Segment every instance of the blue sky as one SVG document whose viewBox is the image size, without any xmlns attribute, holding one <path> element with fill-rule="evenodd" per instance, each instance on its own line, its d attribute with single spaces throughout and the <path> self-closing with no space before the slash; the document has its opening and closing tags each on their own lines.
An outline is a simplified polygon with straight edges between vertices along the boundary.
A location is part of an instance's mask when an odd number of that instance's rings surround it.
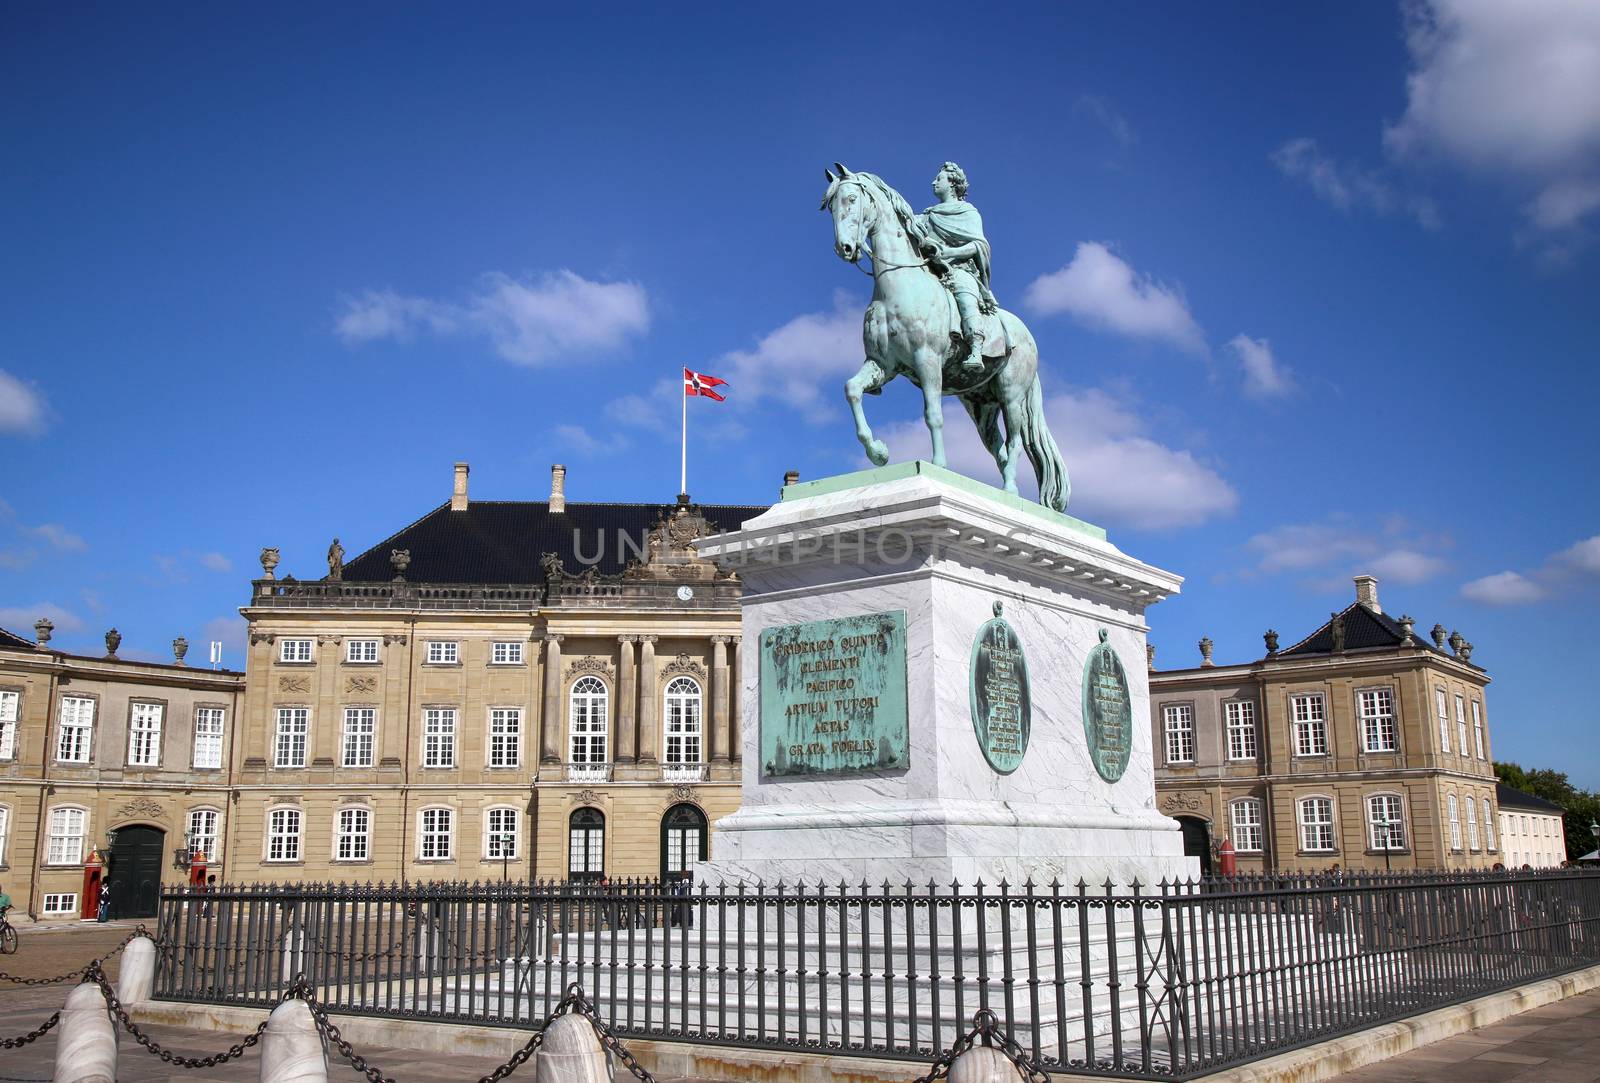
<svg viewBox="0 0 1600 1083">
<path fill-rule="evenodd" d="M 47 613 L 64 648 L 89 650 L 116 624 L 130 654 L 163 658 L 172 637 L 224 638 L 238 663 L 238 616 L 261 545 L 280 546 L 284 572 L 314 578 L 334 533 L 353 555 L 447 498 L 452 461 L 470 460 L 475 498 L 542 499 L 551 461 L 566 462 L 572 499 L 669 500 L 677 487 L 677 367 L 685 364 L 733 382 L 727 403 L 691 402 L 690 491 L 707 502 L 765 502 L 788 467 L 813 477 L 863 466 L 839 387 L 860 361 L 859 318 L 870 284 L 835 257 L 819 202 L 827 162 L 881 173 L 920 207 L 944 159 L 964 165 L 994 248 L 996 291 L 1040 340 L 1049 409 L 1074 476 L 1074 513 L 1105 525 L 1124 550 L 1189 577 L 1183 594 L 1149 613 L 1162 664 L 1190 664 L 1205 633 L 1223 661 L 1257 657 L 1268 625 L 1293 642 L 1351 597 L 1350 574 L 1374 571 L 1386 610 L 1461 629 L 1496 680 L 1488 701 L 1497 754 L 1600 783 L 1589 665 L 1600 560 L 1594 481 L 1600 137 L 1600 9 L 1586 2 L 1441 3 L 1435 5 L 937 6 L 610 7 L 593 16 L 508 7 L 287 6 L 270 12 L 8 5 L 0 30 L 0 623 L 22 633 Z M 868 407 L 901 455 L 926 447 L 913 390 L 894 386 Z M 950 425 L 955 464 L 992 479 L 960 415 Z"/>
</svg>

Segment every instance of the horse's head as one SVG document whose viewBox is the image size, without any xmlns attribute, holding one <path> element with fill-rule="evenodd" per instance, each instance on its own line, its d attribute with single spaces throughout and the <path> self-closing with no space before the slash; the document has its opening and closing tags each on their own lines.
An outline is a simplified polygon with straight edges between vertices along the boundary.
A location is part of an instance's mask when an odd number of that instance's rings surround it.
<svg viewBox="0 0 1600 1083">
<path fill-rule="evenodd" d="M 859 259 L 864 250 L 864 243 L 877 220 L 878 204 L 870 185 L 838 163 L 834 163 L 837 175 L 834 170 L 825 170 L 829 185 L 822 202 L 822 208 L 831 211 L 835 229 L 835 251 L 843 259 L 852 263 Z"/>
</svg>

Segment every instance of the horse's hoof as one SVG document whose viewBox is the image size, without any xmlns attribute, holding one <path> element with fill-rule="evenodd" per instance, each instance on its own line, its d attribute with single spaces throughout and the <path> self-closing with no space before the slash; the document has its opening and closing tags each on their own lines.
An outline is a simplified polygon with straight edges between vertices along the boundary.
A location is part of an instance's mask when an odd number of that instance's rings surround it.
<svg viewBox="0 0 1600 1083">
<path fill-rule="evenodd" d="M 888 462 L 889 456 L 888 447 L 880 440 L 873 438 L 866 447 L 866 452 L 869 459 L 875 466 L 883 466 Z"/>
</svg>

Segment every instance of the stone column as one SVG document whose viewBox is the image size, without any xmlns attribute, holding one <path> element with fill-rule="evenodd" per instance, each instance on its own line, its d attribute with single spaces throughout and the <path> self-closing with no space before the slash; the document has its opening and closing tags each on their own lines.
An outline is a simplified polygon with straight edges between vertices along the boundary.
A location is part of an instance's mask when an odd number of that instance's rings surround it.
<svg viewBox="0 0 1600 1083">
<path fill-rule="evenodd" d="M 743 653 L 741 636 L 730 636 L 731 653 L 728 690 L 729 746 L 731 760 L 735 763 L 742 762 L 741 702 Z"/>
<path fill-rule="evenodd" d="M 620 647 L 618 700 L 616 713 L 617 725 L 616 761 L 620 763 L 631 763 L 635 761 L 637 744 L 636 672 L 634 658 L 634 644 L 637 637 L 629 635 L 618 636 Z"/>
<path fill-rule="evenodd" d="M 639 637 L 641 645 L 639 671 L 639 684 L 637 692 L 639 737 L 638 748 L 638 759 L 639 763 L 654 764 L 659 760 L 658 751 L 660 742 L 659 725 L 657 717 L 657 678 L 655 652 L 656 635 L 643 635 Z"/>
<path fill-rule="evenodd" d="M 711 702 L 708 758 L 709 762 L 724 763 L 729 762 L 728 727 L 729 720 L 728 697 L 729 675 L 727 653 L 728 636 L 711 636 L 713 647 L 711 674 Z"/>
<path fill-rule="evenodd" d="M 541 763 L 560 763 L 559 730 L 562 718 L 561 703 L 561 635 L 551 634 L 545 637 L 546 646 L 544 696 L 541 717 Z"/>
</svg>

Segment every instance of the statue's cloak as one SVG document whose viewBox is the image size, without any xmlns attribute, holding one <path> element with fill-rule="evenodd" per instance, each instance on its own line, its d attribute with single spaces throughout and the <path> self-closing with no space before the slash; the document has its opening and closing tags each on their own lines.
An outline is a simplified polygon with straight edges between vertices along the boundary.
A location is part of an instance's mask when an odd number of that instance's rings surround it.
<svg viewBox="0 0 1600 1083">
<path fill-rule="evenodd" d="M 911 229 L 919 241 L 933 240 L 945 248 L 972 243 L 978 252 L 974 258 L 964 261 L 975 274 L 985 292 L 989 291 L 991 248 L 984 235 L 982 219 L 976 207 L 966 201 L 948 201 L 928 208 L 912 220 Z"/>
</svg>

